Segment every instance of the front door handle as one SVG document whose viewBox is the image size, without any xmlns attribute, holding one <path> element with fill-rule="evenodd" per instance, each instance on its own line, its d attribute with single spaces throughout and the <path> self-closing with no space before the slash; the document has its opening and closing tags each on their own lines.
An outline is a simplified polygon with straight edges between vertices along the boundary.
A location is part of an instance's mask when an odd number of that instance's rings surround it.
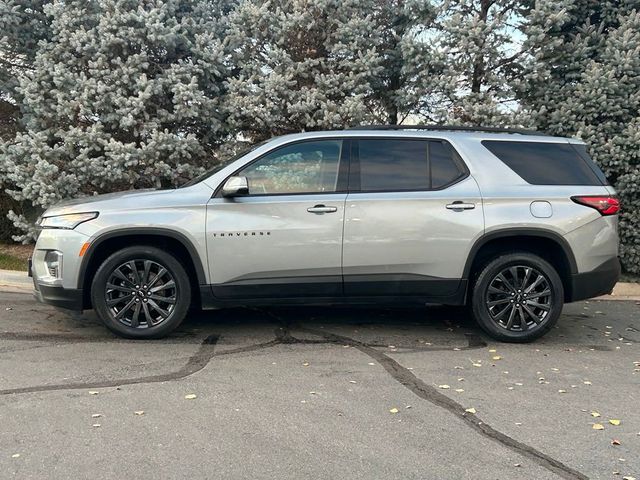
<svg viewBox="0 0 640 480">
<path fill-rule="evenodd" d="M 460 210 L 468 210 L 476 208 L 474 203 L 467 203 L 460 201 L 454 201 L 453 203 L 446 205 L 447 209 L 459 211 Z"/>
<path fill-rule="evenodd" d="M 329 213 L 333 213 L 337 211 L 337 207 L 329 206 L 327 206 L 320 204 L 306 209 L 310 213 L 320 214 Z"/>
</svg>

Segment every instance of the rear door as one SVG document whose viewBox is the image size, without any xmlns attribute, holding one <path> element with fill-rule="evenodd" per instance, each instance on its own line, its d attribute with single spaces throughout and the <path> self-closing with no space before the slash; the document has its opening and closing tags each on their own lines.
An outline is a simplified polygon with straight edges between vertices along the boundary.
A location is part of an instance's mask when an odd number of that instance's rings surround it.
<svg viewBox="0 0 640 480">
<path fill-rule="evenodd" d="M 235 198 L 222 198 L 219 194 L 209 202 L 207 209 L 207 243 L 209 266 L 214 296 L 221 298 L 259 298 L 332 297 L 342 295 L 341 253 L 348 161 L 341 139 L 315 139 L 286 145 L 266 154 L 234 174 L 248 178 L 249 195 Z"/>
<path fill-rule="evenodd" d="M 483 233 L 484 223 L 479 189 L 459 155 L 448 142 L 439 140 L 407 139 L 397 138 L 363 138 L 353 141 L 351 173 L 349 179 L 349 193 L 346 203 L 343 255 L 344 293 L 351 296 L 392 296 L 402 295 L 444 297 L 454 295 L 460 287 L 465 261 L 474 242 Z"/>
</svg>

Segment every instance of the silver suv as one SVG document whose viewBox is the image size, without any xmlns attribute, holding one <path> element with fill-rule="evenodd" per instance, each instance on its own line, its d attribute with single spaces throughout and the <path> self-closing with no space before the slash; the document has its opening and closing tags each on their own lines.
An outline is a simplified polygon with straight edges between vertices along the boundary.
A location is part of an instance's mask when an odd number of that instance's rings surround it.
<svg viewBox="0 0 640 480">
<path fill-rule="evenodd" d="M 93 308 L 106 326 L 117 334 L 132 338 L 155 338 L 167 335 L 182 322 L 191 307 L 210 309 L 231 306 L 291 304 L 421 304 L 468 305 L 476 321 L 492 338 L 520 343 L 540 337 L 554 326 L 565 303 L 610 293 L 620 274 L 617 227 L 619 204 L 614 192 L 579 140 L 547 136 L 525 131 L 444 127 L 369 127 L 354 130 L 302 133 L 275 138 L 212 170 L 179 189 L 131 191 L 68 201 L 47 210 L 39 221 L 41 230 L 30 267 L 38 300 L 60 307 L 77 310 Z"/>
</svg>

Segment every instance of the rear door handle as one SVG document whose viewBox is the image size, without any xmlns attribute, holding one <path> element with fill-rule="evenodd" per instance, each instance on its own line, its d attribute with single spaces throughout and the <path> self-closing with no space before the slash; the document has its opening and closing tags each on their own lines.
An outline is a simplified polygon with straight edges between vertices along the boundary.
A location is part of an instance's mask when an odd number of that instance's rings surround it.
<svg viewBox="0 0 640 480">
<path fill-rule="evenodd" d="M 474 203 L 467 203 L 460 201 L 454 201 L 453 203 L 446 205 L 446 208 L 452 210 L 468 210 L 476 208 Z"/>
<path fill-rule="evenodd" d="M 329 213 L 333 213 L 337 211 L 337 207 L 329 206 L 327 206 L 320 204 L 306 209 L 310 213 L 320 214 Z"/>
</svg>

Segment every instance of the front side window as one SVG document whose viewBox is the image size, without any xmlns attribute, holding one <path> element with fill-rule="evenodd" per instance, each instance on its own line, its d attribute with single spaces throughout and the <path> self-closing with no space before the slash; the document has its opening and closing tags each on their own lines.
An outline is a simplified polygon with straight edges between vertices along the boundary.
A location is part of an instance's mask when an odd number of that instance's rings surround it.
<svg viewBox="0 0 640 480">
<path fill-rule="evenodd" d="M 241 170 L 237 175 L 247 177 L 249 186 L 250 195 L 336 192 L 342 145 L 342 140 L 323 140 L 298 143 L 280 148 L 268 154 Z"/>
</svg>

